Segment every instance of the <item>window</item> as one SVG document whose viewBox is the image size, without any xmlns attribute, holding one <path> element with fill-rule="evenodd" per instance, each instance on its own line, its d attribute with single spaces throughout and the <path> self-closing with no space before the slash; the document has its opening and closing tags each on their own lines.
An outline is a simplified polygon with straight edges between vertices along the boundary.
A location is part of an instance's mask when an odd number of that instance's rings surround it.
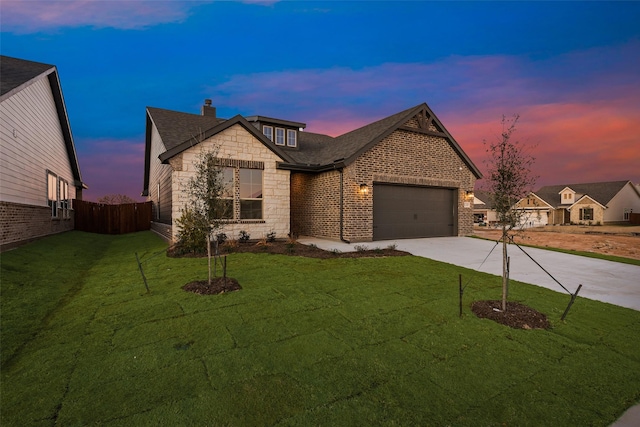
<svg viewBox="0 0 640 427">
<path fill-rule="evenodd" d="M 281 145 L 281 146 L 285 145 L 285 129 L 283 128 L 276 128 L 275 131 L 276 131 L 275 140 L 276 145 Z"/>
<path fill-rule="evenodd" d="M 623 220 L 625 221 L 629 221 L 630 217 L 630 213 L 632 213 L 632 209 L 628 208 L 624 208 L 623 211 Z"/>
<path fill-rule="evenodd" d="M 262 219 L 262 179 L 263 171 L 259 169 L 247 169 L 241 168 L 239 170 L 240 192 L 240 219 Z M 276 138 L 277 136 L 277 128 L 276 130 Z"/>
<path fill-rule="evenodd" d="M 264 126 L 263 129 L 263 133 L 269 140 L 273 141 L 273 127 L 271 126 Z"/>
<path fill-rule="evenodd" d="M 235 197 L 234 174 L 235 169 L 230 167 L 223 168 L 223 183 L 224 189 L 222 195 L 222 208 L 221 217 L 225 219 L 234 219 L 234 201 Z"/>
<path fill-rule="evenodd" d="M 580 217 L 579 219 L 584 221 L 593 220 L 593 208 L 581 208 L 579 212 Z"/>
<path fill-rule="evenodd" d="M 51 172 L 47 172 L 47 181 L 48 195 L 47 197 L 48 201 L 48 205 L 51 209 L 51 215 L 54 219 L 58 217 L 58 189 L 57 176 Z"/>
<path fill-rule="evenodd" d="M 296 147 L 297 145 L 297 132 L 294 130 L 287 130 L 287 146 L 292 147 Z"/>
<path fill-rule="evenodd" d="M 62 217 L 66 219 L 70 219 L 70 203 L 68 195 L 68 184 L 63 178 L 59 178 L 58 182 L 59 186 L 59 206 L 62 211 Z"/>
</svg>

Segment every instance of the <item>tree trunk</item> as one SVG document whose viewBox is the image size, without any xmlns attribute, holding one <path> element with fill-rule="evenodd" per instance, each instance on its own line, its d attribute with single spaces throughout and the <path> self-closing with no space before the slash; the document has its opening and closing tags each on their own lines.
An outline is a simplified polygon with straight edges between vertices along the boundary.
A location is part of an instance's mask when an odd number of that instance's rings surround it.
<svg viewBox="0 0 640 427">
<path fill-rule="evenodd" d="M 506 227 L 507 226 L 503 225 L 502 233 L 503 247 L 503 265 L 502 288 L 502 312 L 506 311 L 507 289 L 508 284 L 507 267 L 508 262 L 507 249 L 507 234 Z"/>
</svg>

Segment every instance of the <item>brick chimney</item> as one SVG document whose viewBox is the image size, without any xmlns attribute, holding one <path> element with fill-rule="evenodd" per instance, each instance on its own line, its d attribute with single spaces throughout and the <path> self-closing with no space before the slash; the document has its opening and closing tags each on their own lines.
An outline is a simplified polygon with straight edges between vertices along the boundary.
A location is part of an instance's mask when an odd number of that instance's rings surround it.
<svg viewBox="0 0 640 427">
<path fill-rule="evenodd" d="M 204 104 L 201 109 L 201 115 L 215 118 L 216 116 L 216 108 L 211 106 L 213 100 L 209 99 L 205 99 Z"/>
</svg>

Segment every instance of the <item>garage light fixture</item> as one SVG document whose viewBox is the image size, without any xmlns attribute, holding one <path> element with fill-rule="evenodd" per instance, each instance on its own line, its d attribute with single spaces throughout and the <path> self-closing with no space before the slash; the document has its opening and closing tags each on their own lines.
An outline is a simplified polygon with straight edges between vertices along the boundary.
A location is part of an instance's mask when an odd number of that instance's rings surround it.
<svg viewBox="0 0 640 427">
<path fill-rule="evenodd" d="M 474 198 L 474 194 L 473 191 L 466 191 L 466 198 L 468 199 L 472 199 Z"/>
<path fill-rule="evenodd" d="M 363 183 L 364 184 L 360 184 L 359 191 L 360 193 L 364 195 L 368 194 L 369 190 L 368 185 Z"/>
</svg>

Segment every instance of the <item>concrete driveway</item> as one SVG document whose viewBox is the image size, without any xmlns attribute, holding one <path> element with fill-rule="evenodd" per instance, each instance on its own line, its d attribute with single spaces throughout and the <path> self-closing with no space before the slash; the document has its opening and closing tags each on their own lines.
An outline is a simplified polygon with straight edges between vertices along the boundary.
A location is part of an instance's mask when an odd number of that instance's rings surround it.
<svg viewBox="0 0 640 427">
<path fill-rule="evenodd" d="M 524 247 L 523 249 L 572 293 L 582 284 L 579 296 L 625 307 L 640 311 L 640 266 L 631 265 L 545 250 Z M 502 246 L 493 241 L 464 237 L 450 237 L 394 240 L 352 244 L 315 238 L 301 237 L 298 241 L 304 244 L 314 244 L 325 250 L 337 249 L 343 252 L 355 250 L 354 246 L 363 245 L 369 248 L 385 248 L 393 244 L 397 245 L 397 249 L 409 252 L 414 255 L 452 264 L 500 276 L 502 275 Z M 563 293 L 567 292 L 515 245 L 509 245 L 511 279 L 548 288 Z"/>
</svg>

